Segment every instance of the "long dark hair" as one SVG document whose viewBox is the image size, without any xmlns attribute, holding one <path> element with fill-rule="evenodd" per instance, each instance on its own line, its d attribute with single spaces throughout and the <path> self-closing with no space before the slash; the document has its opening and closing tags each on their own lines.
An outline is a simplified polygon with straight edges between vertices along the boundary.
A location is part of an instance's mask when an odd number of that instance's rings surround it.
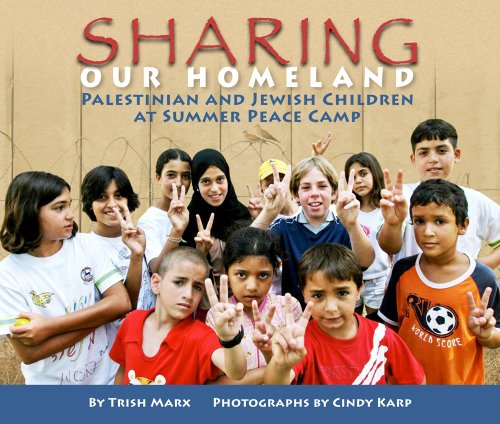
<svg viewBox="0 0 500 424">
<path fill-rule="evenodd" d="M 355 154 L 348 158 L 345 164 L 345 174 L 347 179 L 349 175 L 349 170 L 354 163 L 359 163 L 360 165 L 369 169 L 373 178 L 373 187 L 369 197 L 369 203 L 374 207 L 379 208 L 381 197 L 381 190 L 385 187 L 383 171 L 376 157 L 370 153 L 366 152 L 360 152 L 362 153 Z M 357 199 L 361 201 L 360 197 L 355 193 Z"/>
<path fill-rule="evenodd" d="M 43 234 L 42 227 L 39 217 L 40 209 L 58 197 L 66 189 L 71 189 L 68 183 L 60 177 L 46 172 L 30 171 L 17 175 L 11 182 L 7 191 L 5 207 L 5 214 L 2 226 L 0 230 L 0 238 L 3 248 L 9 252 L 18 254 L 27 252 L 40 246 Z M 78 230 L 77 224 L 73 222 L 72 237 Z"/>
</svg>

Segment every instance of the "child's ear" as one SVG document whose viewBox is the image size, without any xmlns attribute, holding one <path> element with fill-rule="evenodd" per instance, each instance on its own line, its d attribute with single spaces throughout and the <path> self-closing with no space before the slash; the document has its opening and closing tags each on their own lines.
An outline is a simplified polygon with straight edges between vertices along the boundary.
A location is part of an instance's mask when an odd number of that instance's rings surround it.
<svg viewBox="0 0 500 424">
<path fill-rule="evenodd" d="M 337 194 L 338 194 L 337 190 L 333 190 L 332 188 L 332 204 L 335 204 L 337 200 Z"/>
<path fill-rule="evenodd" d="M 454 151 L 455 157 L 454 162 L 456 163 L 460 161 L 461 154 L 461 150 L 458 148 L 457 147 Z"/>
<path fill-rule="evenodd" d="M 415 165 L 415 156 L 413 152 L 410 156 L 411 163 L 414 165 Z"/>
<path fill-rule="evenodd" d="M 154 294 L 157 295 L 159 294 L 160 290 L 161 277 L 159 274 L 155 273 L 153 273 L 153 275 L 151 277 L 151 288 Z"/>
<path fill-rule="evenodd" d="M 459 231 L 458 232 L 459 235 L 464 235 L 466 232 L 469 225 L 469 217 L 467 217 L 463 225 L 459 225 L 458 228 Z"/>
</svg>

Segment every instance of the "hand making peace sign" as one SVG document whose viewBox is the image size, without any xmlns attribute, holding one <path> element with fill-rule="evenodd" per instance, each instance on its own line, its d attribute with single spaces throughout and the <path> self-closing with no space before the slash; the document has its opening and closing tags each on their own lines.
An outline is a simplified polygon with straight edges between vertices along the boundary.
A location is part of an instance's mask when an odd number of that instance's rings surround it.
<svg viewBox="0 0 500 424">
<path fill-rule="evenodd" d="M 183 184 L 180 189 L 180 193 L 178 192 L 176 184 L 172 182 L 172 198 L 168 212 L 169 218 L 176 233 L 182 235 L 184 232 L 189 222 L 189 212 L 184 202 L 185 200 L 185 187 Z"/>
<path fill-rule="evenodd" d="M 256 195 L 253 194 L 250 184 L 246 185 L 249 195 L 249 202 L 247 208 L 253 220 L 254 219 L 255 219 L 263 209 L 263 203 L 262 199 L 258 194 Z M 258 183 L 257 185 L 257 193 L 261 192 L 260 191 L 260 187 Z"/>
<path fill-rule="evenodd" d="M 228 277 L 225 275 L 221 275 L 220 280 L 220 301 L 218 298 L 212 283 L 211 279 L 207 278 L 205 281 L 206 290 L 213 314 L 215 330 L 219 337 L 223 341 L 229 341 L 233 340 L 242 328 L 243 316 L 243 304 L 239 302 L 236 306 L 228 301 Z"/>
<path fill-rule="evenodd" d="M 402 224 L 404 221 L 408 213 L 408 205 L 403 193 L 403 171 L 399 169 L 397 176 L 397 180 L 395 185 L 392 183 L 389 170 L 385 169 L 384 172 L 384 176 L 385 188 L 381 190 L 382 199 L 380 201 L 380 209 L 386 223 L 390 225 Z"/>
<path fill-rule="evenodd" d="M 330 143 L 332 138 L 331 136 L 331 132 L 328 132 L 328 133 L 325 139 L 320 139 L 317 141 L 312 143 L 311 146 L 312 147 L 311 156 L 320 156 L 324 154 Z"/>
<path fill-rule="evenodd" d="M 313 307 L 313 303 L 309 302 L 306 307 L 299 320 L 295 323 L 293 312 L 291 296 L 288 292 L 285 296 L 285 319 L 286 323 L 284 327 L 277 328 L 272 339 L 272 344 L 273 360 L 276 364 L 288 367 L 292 367 L 305 357 L 307 352 L 304 345 L 304 336 L 311 314 Z"/>
<path fill-rule="evenodd" d="M 271 340 L 276 328 L 272 323 L 273 318 L 277 307 L 273 304 L 269 309 L 268 313 L 264 316 L 260 314 L 257 301 L 253 299 L 252 304 L 252 309 L 254 320 L 255 329 L 253 335 L 253 342 L 258 349 L 265 354 L 272 354 L 272 349 Z"/>
<path fill-rule="evenodd" d="M 214 243 L 213 239 L 211 237 L 211 230 L 214 220 L 214 213 L 211 213 L 209 220 L 206 227 L 204 228 L 200 217 L 197 213 L 196 217 L 198 229 L 197 235 L 194 239 L 196 244 L 196 248 L 201 252 L 207 255 Z"/>
<path fill-rule="evenodd" d="M 351 226 L 357 224 L 358 216 L 360 208 L 360 203 L 353 192 L 355 170 L 351 170 L 347 184 L 347 188 L 345 188 L 346 184 L 345 173 L 343 170 L 339 177 L 336 206 L 337 214 L 340 220 L 345 227 Z"/>
<path fill-rule="evenodd" d="M 487 340 L 490 338 L 496 323 L 496 319 L 494 317 L 494 310 L 487 307 L 492 290 L 489 286 L 484 292 L 479 306 L 476 305 L 473 296 L 471 292 L 467 292 L 467 297 L 469 309 L 469 313 L 468 326 L 471 332 L 477 336 L 480 340 Z"/>
<path fill-rule="evenodd" d="M 274 178 L 273 182 L 264 192 L 264 208 L 267 213 L 277 216 L 281 211 L 285 204 L 287 195 L 289 192 L 289 187 L 291 172 L 291 165 L 287 165 L 287 169 L 282 181 L 280 181 L 278 170 L 275 163 L 271 163 Z"/>
<path fill-rule="evenodd" d="M 146 238 L 145 234 L 141 228 L 134 226 L 131 216 L 130 211 L 125 203 L 122 208 L 125 218 L 122 215 L 122 214 L 117 206 L 113 206 L 113 210 L 118 218 L 121 228 L 122 240 L 125 245 L 131 250 L 132 255 L 136 256 L 143 255 L 145 250 L 146 244 Z"/>
</svg>

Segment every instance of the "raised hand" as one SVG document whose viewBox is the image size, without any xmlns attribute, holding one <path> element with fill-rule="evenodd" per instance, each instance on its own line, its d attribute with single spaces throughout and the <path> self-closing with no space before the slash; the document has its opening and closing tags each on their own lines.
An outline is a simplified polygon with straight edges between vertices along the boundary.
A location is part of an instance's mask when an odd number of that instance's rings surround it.
<svg viewBox="0 0 500 424">
<path fill-rule="evenodd" d="M 194 239 L 196 244 L 196 248 L 201 252 L 207 255 L 214 243 L 213 239 L 211 237 L 211 230 L 214 220 L 214 213 L 211 213 L 209 220 L 206 227 L 204 228 L 200 217 L 197 213 L 196 217 L 198 229 L 198 232 Z"/>
<path fill-rule="evenodd" d="M 179 194 L 177 187 L 174 182 L 172 185 L 172 198 L 168 212 L 168 215 L 176 234 L 180 237 L 184 232 L 189 222 L 189 212 L 185 204 L 185 188 L 182 184 Z"/>
<path fill-rule="evenodd" d="M 228 301 L 228 277 L 225 275 L 221 275 L 220 280 L 220 300 L 218 298 L 210 278 L 205 279 L 205 286 L 213 315 L 215 330 L 219 337 L 223 341 L 232 341 L 242 328 L 243 316 L 243 304 L 239 302 L 236 306 Z"/>
<path fill-rule="evenodd" d="M 346 187 L 345 172 L 342 171 L 339 178 L 336 207 L 338 217 L 345 227 L 356 225 L 360 208 L 360 203 L 353 192 L 355 170 L 351 170 L 347 184 L 347 189 Z"/>
<path fill-rule="evenodd" d="M 252 219 L 255 219 L 263 209 L 263 202 L 260 196 L 258 195 L 254 195 L 251 188 L 250 184 L 246 185 L 249 195 L 249 202 L 247 207 Z M 257 193 L 259 193 L 260 189 L 259 185 L 257 185 Z"/>
<path fill-rule="evenodd" d="M 319 156 L 324 154 L 330 143 L 332 138 L 330 133 L 329 131 L 325 139 L 320 139 L 317 141 L 312 143 L 311 146 L 312 147 L 311 156 Z"/>
<path fill-rule="evenodd" d="M 471 292 L 467 292 L 467 298 L 469 309 L 469 313 L 468 326 L 471 332 L 480 340 L 484 341 L 488 340 L 491 336 L 497 320 L 494 317 L 494 310 L 487 307 L 492 290 L 489 286 L 484 292 L 479 306 L 476 305 L 473 296 Z"/>
<path fill-rule="evenodd" d="M 403 171 L 399 169 L 397 176 L 397 180 L 395 185 L 392 183 L 389 170 L 385 169 L 384 172 L 384 176 L 385 188 L 381 190 L 382 199 L 380 201 L 380 206 L 381 212 L 384 218 L 384 222 L 390 225 L 395 225 L 403 223 L 408 213 L 408 205 L 403 193 Z"/>
<path fill-rule="evenodd" d="M 287 169 L 282 181 L 280 181 L 278 170 L 275 163 L 271 163 L 274 178 L 273 182 L 264 192 L 264 209 L 270 214 L 277 216 L 281 211 L 286 201 L 289 190 L 289 185 L 291 173 L 291 166 L 287 165 Z"/>
<path fill-rule="evenodd" d="M 257 301 L 253 299 L 252 304 L 252 309 L 255 329 L 253 335 L 253 342 L 260 351 L 265 355 L 272 354 L 271 340 L 276 328 L 272 323 L 273 318 L 277 307 L 273 304 L 269 309 L 268 313 L 264 316 L 260 314 Z"/>
<path fill-rule="evenodd" d="M 313 306 L 312 302 L 308 303 L 300 318 L 296 323 L 294 320 L 293 310 L 292 306 L 291 295 L 287 293 L 285 296 L 285 326 L 276 329 L 272 339 L 273 362 L 277 365 L 283 367 L 291 368 L 306 356 L 307 352 L 304 345 L 304 336 L 311 314 Z"/>
<path fill-rule="evenodd" d="M 144 231 L 138 227 L 134 226 L 129 209 L 126 204 L 121 207 L 125 216 L 124 218 L 117 207 L 113 207 L 113 210 L 118 218 L 121 227 L 122 241 L 130 250 L 133 256 L 141 256 L 144 254 L 146 245 L 146 237 Z"/>
</svg>

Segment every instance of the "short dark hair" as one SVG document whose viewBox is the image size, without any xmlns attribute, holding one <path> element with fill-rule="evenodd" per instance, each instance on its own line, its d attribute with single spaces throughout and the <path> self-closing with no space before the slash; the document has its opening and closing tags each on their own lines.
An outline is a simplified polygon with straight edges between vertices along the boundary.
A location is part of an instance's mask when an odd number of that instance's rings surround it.
<svg viewBox="0 0 500 424">
<path fill-rule="evenodd" d="M 141 205 L 137 194 L 133 190 L 130 180 L 123 170 L 117 167 L 109 166 L 98 166 L 87 173 L 81 185 L 81 195 L 82 209 L 94 223 L 97 220 L 92 208 L 92 204 L 95 200 L 99 199 L 101 195 L 112 181 L 114 181 L 120 194 L 127 199 L 127 206 L 131 213 Z"/>
<path fill-rule="evenodd" d="M 228 239 L 224 250 L 223 257 L 224 266 L 227 271 L 232 263 L 239 262 L 244 258 L 250 256 L 259 256 L 266 257 L 275 271 L 278 265 L 280 253 L 279 243 L 271 234 L 264 230 L 252 227 L 244 227 L 232 232 Z"/>
<path fill-rule="evenodd" d="M 453 149 L 456 149 L 458 138 L 457 132 L 454 126 L 444 120 L 438 119 L 429 119 L 417 125 L 411 136 L 412 151 L 415 152 L 417 144 L 424 140 L 444 140 L 449 139 Z"/>
<path fill-rule="evenodd" d="M 159 269 L 159 274 L 162 278 L 168 270 L 168 268 L 173 261 L 177 261 L 179 262 L 184 260 L 189 262 L 195 265 L 200 265 L 204 267 L 207 278 L 208 277 L 210 268 L 205 255 L 196 249 L 191 247 L 185 246 L 180 246 L 171 250 L 166 254 L 161 262 Z"/>
<path fill-rule="evenodd" d="M 348 281 L 352 281 L 356 284 L 357 288 L 361 288 L 363 281 L 363 271 L 357 259 L 352 250 L 343 245 L 332 243 L 325 243 L 316 245 L 308 249 L 302 256 L 299 261 L 298 268 L 299 286 L 303 292 L 306 285 L 307 279 L 317 272 L 323 272 L 329 280 Z"/>
<path fill-rule="evenodd" d="M 188 162 L 191 168 L 192 160 L 188 153 L 180 149 L 176 148 L 172 148 L 165 151 L 160 154 L 157 160 L 156 165 L 155 171 L 157 176 L 160 177 L 162 173 L 164 166 L 171 160 L 179 160 L 184 162 Z"/>
<path fill-rule="evenodd" d="M 348 158 L 345 164 L 345 176 L 347 180 L 349 177 L 349 170 L 353 164 L 358 163 L 362 166 L 369 169 L 373 178 L 373 187 L 369 197 L 369 204 L 377 208 L 379 207 L 381 198 L 381 190 L 385 187 L 383 171 L 376 157 L 370 153 L 366 152 L 360 152 L 362 153 L 355 154 Z M 360 200 L 359 196 L 355 194 L 357 199 Z"/>
<path fill-rule="evenodd" d="M 43 235 L 41 222 L 39 218 L 40 209 L 62 194 L 65 189 L 71 190 L 70 186 L 65 180 L 58 176 L 46 172 L 36 171 L 28 171 L 17 175 L 11 182 L 7 191 L 5 205 L 5 214 L 2 226 L 0 230 L 0 236 L 2 247 L 11 253 L 25 253 L 40 246 Z M 76 234 L 79 226 L 73 221 L 72 237 Z"/>
<path fill-rule="evenodd" d="M 420 183 L 413 193 L 410 200 L 410 216 L 413 221 L 413 208 L 416 206 L 425 206 L 432 203 L 449 206 L 452 210 L 456 219 L 457 225 L 464 225 L 468 214 L 468 204 L 464 190 L 457 185 L 448 181 L 441 179 L 430 179 Z"/>
</svg>

